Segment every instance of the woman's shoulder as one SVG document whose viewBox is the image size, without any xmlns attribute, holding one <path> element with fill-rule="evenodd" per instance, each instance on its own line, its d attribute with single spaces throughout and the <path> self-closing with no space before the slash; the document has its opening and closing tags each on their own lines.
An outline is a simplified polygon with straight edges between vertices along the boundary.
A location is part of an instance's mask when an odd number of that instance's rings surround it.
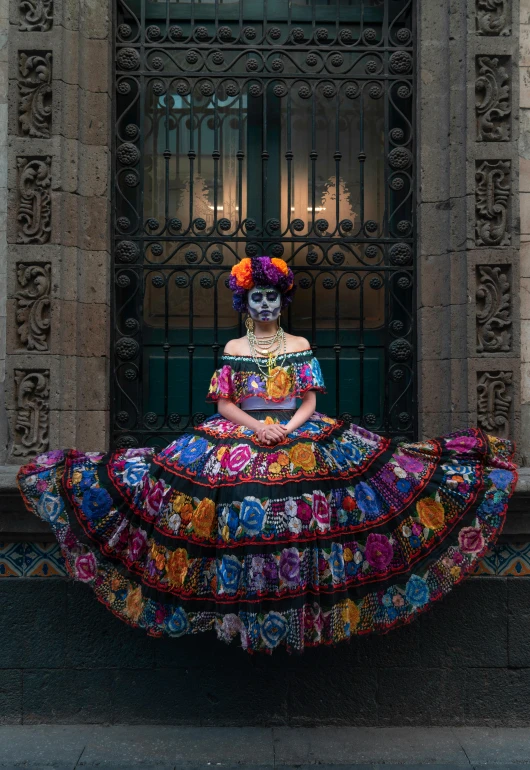
<svg viewBox="0 0 530 770">
<path fill-rule="evenodd" d="M 306 352 L 311 352 L 311 346 L 309 342 L 306 338 L 289 334 L 286 334 L 288 351 L 291 353 Z"/>
<path fill-rule="evenodd" d="M 249 352 L 248 347 L 248 342 L 246 336 L 232 339 L 225 344 L 224 351 L 224 356 L 237 356 L 248 355 Z"/>
</svg>

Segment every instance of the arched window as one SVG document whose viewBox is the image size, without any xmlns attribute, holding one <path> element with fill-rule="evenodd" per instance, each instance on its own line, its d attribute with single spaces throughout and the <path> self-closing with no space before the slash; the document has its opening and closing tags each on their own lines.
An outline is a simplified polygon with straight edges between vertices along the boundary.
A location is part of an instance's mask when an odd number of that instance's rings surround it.
<svg viewBox="0 0 530 770">
<path fill-rule="evenodd" d="M 208 382 L 226 340 L 243 332 L 225 283 L 232 264 L 246 255 L 282 256 L 294 269 L 299 290 L 283 322 L 290 331 L 309 337 L 321 362 L 329 393 L 318 401 L 323 412 L 347 416 L 370 429 L 389 435 L 415 435 L 414 320 L 413 51 L 412 0 L 161 0 L 119 0 L 116 34 L 116 117 L 114 251 L 113 432 L 115 444 L 162 445 L 209 411 L 204 400 Z"/>
</svg>

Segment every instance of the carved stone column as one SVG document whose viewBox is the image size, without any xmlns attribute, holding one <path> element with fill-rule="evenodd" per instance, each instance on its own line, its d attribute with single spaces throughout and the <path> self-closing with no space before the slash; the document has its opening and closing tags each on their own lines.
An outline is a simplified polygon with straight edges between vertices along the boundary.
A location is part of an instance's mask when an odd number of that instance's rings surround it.
<svg viewBox="0 0 530 770">
<path fill-rule="evenodd" d="M 111 6 L 108 0 L 96 0 L 90 4 L 38 0 L 10 0 L 8 208 L 6 405 L 10 432 L 8 462 L 21 463 L 48 448 L 71 446 L 89 450 L 107 446 L 109 323 L 108 279 L 109 275 L 110 59 Z"/>
<path fill-rule="evenodd" d="M 419 242 L 419 321 L 420 435 L 433 435 L 475 424 L 494 434 L 520 437 L 520 369 L 518 179 L 517 147 L 518 131 L 518 0 L 447 0 L 441 3 L 427 0 L 419 4 L 418 26 L 420 57 L 419 123 L 421 171 L 418 212 Z"/>
</svg>

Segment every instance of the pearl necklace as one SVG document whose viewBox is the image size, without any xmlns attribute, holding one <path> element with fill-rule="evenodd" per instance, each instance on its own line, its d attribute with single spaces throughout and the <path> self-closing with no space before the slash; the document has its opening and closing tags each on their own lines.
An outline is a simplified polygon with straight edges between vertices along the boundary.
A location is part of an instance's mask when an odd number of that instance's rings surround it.
<svg viewBox="0 0 530 770">
<path fill-rule="evenodd" d="M 286 338 L 283 328 L 280 326 L 273 337 L 257 338 L 251 330 L 247 328 L 247 337 L 252 357 L 260 372 L 267 380 L 276 377 L 279 372 L 272 373 L 276 366 L 283 366 L 286 355 Z M 266 370 L 260 362 L 265 359 L 263 353 L 267 353 L 266 362 Z M 281 364 L 277 364 L 278 356 L 283 348 Z"/>
</svg>

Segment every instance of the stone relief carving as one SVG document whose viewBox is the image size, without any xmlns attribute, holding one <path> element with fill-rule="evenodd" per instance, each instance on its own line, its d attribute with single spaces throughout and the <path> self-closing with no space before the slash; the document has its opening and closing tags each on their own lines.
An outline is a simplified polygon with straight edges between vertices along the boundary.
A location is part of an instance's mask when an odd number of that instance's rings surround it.
<svg viewBox="0 0 530 770">
<path fill-rule="evenodd" d="M 17 279 L 20 290 L 14 295 L 17 301 L 16 310 L 17 333 L 25 350 L 42 352 L 49 350 L 48 340 L 50 331 L 50 312 L 51 264 L 17 264 Z"/>
<path fill-rule="evenodd" d="M 496 266 L 477 266 L 476 312 L 477 330 L 477 353 L 507 352 L 511 351 L 512 333 L 511 294 L 510 267 L 508 265 Z"/>
<path fill-rule="evenodd" d="M 48 449 L 49 443 L 49 370 L 35 371 L 19 370 L 14 371 L 16 400 L 15 439 L 12 450 L 12 455 L 16 457 L 29 457 L 40 454 Z"/>
<path fill-rule="evenodd" d="M 510 141 L 510 118 L 511 110 L 510 81 L 509 68 L 504 64 L 509 65 L 509 57 L 493 57 L 479 56 L 477 60 L 476 82 L 475 87 L 476 91 L 477 141 Z"/>
<path fill-rule="evenodd" d="M 19 0 L 19 31 L 33 31 L 42 32 L 50 30 L 53 25 L 53 0 Z"/>
<path fill-rule="evenodd" d="M 44 244 L 50 240 L 51 228 L 51 199 L 50 195 L 51 179 L 51 158 L 33 159 L 17 157 L 18 177 L 17 242 L 27 244 Z"/>
<path fill-rule="evenodd" d="M 19 58 L 19 123 L 21 134 L 39 138 L 48 138 L 51 132 L 52 112 L 52 52 L 42 52 L 35 54 L 30 54 L 20 51 Z"/>
<path fill-rule="evenodd" d="M 477 388 L 477 417 L 479 425 L 485 430 L 500 436 L 505 436 L 509 433 L 510 411 L 513 398 L 513 372 L 490 372 L 478 373 Z"/>
<path fill-rule="evenodd" d="M 490 36 L 507 35 L 511 33 L 510 19 L 511 13 L 510 0 L 476 0 L 476 12 L 477 34 Z"/>
<path fill-rule="evenodd" d="M 503 246 L 510 243 L 510 235 L 508 227 L 508 205 L 510 194 L 510 175 L 511 165 L 510 161 L 487 161 L 479 160 L 476 165 L 476 186 L 475 193 L 476 215 L 476 245 L 483 246 Z"/>
</svg>

